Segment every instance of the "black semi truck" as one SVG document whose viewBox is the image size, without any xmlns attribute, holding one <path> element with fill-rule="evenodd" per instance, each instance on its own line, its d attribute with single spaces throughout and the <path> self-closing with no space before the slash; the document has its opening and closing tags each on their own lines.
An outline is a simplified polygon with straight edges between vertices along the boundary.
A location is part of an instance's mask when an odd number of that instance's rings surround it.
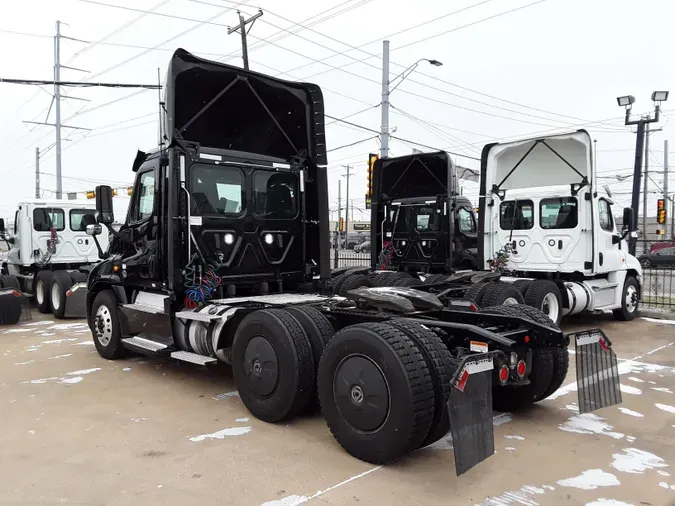
<svg viewBox="0 0 675 506">
<path fill-rule="evenodd" d="M 444 304 L 436 295 L 413 289 L 365 287 L 347 292 L 345 297 L 330 296 L 328 193 L 322 92 L 316 85 L 286 81 L 198 58 L 180 48 L 174 53 L 167 73 L 162 130 L 163 144 L 151 152 L 139 152 L 133 164 L 135 183 L 126 221 L 119 230 L 113 230 L 112 190 L 104 185 L 96 188 L 97 224 L 88 226 L 87 233 L 95 238 L 106 225 L 111 235 L 109 246 L 88 278 L 87 315 L 97 352 L 111 361 L 135 353 L 167 357 L 204 366 L 221 361 L 230 364 L 243 403 L 258 419 L 272 423 L 320 409 L 337 442 L 354 457 L 377 464 L 390 463 L 452 432 L 457 474 L 461 474 L 494 452 L 492 409 L 515 410 L 548 397 L 564 382 L 568 367 L 568 345 L 573 341 L 582 360 L 577 367 L 581 411 L 589 411 L 620 402 L 616 358 L 607 339 L 598 329 L 567 336 L 538 311 L 521 305 L 483 310 L 460 300 Z"/>
</svg>

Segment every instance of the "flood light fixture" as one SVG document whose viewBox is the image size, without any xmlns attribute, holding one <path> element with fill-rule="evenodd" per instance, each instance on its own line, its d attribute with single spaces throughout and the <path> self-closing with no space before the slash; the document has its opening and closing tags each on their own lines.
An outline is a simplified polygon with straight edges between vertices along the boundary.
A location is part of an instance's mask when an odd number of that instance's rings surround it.
<svg viewBox="0 0 675 506">
<path fill-rule="evenodd" d="M 628 108 L 632 106 L 632 105 L 635 101 L 635 97 L 631 95 L 627 95 L 629 96 L 622 96 L 617 98 L 618 105 L 622 107 L 626 107 Z"/>
<path fill-rule="evenodd" d="M 669 92 L 667 91 L 654 91 L 651 96 L 652 101 L 656 103 L 664 102 L 668 100 Z"/>
<path fill-rule="evenodd" d="M 427 60 L 431 65 L 439 67 L 443 65 L 443 63 L 437 60 L 433 59 L 429 59 Z"/>
</svg>

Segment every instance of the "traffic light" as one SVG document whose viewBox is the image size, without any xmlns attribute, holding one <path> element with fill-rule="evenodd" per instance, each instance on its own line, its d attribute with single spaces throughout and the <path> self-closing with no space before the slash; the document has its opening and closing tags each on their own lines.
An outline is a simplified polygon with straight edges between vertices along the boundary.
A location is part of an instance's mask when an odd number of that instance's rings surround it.
<svg viewBox="0 0 675 506">
<path fill-rule="evenodd" d="M 344 218 L 340 217 L 339 220 L 339 230 L 340 232 L 344 232 Z"/>
<path fill-rule="evenodd" d="M 657 202 L 657 223 L 660 224 L 665 224 L 666 222 L 666 212 L 664 199 L 658 199 Z"/>
<path fill-rule="evenodd" d="M 366 205 L 366 209 L 371 209 L 371 204 L 373 188 L 373 179 L 374 165 L 377 159 L 379 158 L 377 154 L 370 153 L 368 159 L 367 182 L 367 192 L 365 198 Z"/>
<path fill-rule="evenodd" d="M 664 230 L 662 229 L 657 229 L 656 231 L 656 235 L 664 235 Z"/>
</svg>

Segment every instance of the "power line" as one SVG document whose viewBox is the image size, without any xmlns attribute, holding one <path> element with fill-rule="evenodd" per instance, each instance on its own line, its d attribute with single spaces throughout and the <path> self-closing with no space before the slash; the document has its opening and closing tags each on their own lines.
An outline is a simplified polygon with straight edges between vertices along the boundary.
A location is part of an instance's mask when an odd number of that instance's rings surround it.
<svg viewBox="0 0 675 506">
<path fill-rule="evenodd" d="M 160 89 L 162 86 L 155 84 L 141 84 L 119 83 L 98 83 L 75 81 L 34 80 L 5 78 L 0 78 L 0 83 L 30 85 L 54 85 L 72 87 L 90 87 L 113 88 L 131 88 L 154 89 Z"/>
<path fill-rule="evenodd" d="M 353 146 L 372 140 L 379 137 L 380 136 L 376 135 L 364 139 L 347 144 L 334 148 L 327 150 L 327 153 L 330 152 L 336 151 L 341 149 Z"/>
</svg>

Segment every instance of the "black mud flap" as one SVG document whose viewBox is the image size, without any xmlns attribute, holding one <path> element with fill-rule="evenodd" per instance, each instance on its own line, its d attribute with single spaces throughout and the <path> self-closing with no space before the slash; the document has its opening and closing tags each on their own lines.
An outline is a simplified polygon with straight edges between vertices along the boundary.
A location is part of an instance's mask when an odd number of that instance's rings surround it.
<svg viewBox="0 0 675 506">
<path fill-rule="evenodd" d="M 574 333 L 569 336 L 575 343 L 578 396 L 578 404 L 580 413 L 585 413 L 609 406 L 620 404 L 622 400 L 617 362 L 617 358 L 612 348 L 612 344 L 601 329 L 590 329 Z"/>
<path fill-rule="evenodd" d="M 66 318 L 86 318 L 86 297 L 88 292 L 87 287 L 87 283 L 82 282 L 80 283 L 74 283 L 66 293 L 64 316 Z"/>
<path fill-rule="evenodd" d="M 19 291 L 12 288 L 0 289 L 0 325 L 11 325 L 16 324 L 21 321 L 27 321 L 32 320 L 32 314 L 30 308 L 30 303 L 29 299 Z"/>
<path fill-rule="evenodd" d="M 494 440 L 492 402 L 492 371 L 494 367 L 492 355 L 488 353 L 469 355 L 464 359 L 454 375 L 452 382 L 453 387 L 447 404 L 450 422 L 450 428 L 453 444 L 456 472 L 458 477 L 476 465 L 494 454 Z"/>
</svg>

